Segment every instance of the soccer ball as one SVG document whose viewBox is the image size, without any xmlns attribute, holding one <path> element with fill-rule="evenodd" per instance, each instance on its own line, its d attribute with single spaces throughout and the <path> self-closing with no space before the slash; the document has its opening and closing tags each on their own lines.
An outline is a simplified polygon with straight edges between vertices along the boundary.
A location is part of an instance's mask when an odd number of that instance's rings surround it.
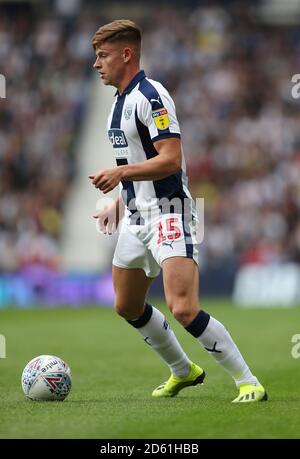
<svg viewBox="0 0 300 459">
<path fill-rule="evenodd" d="M 61 401 L 65 399 L 71 390 L 72 382 L 71 372 L 69 366 L 61 358 L 51 355 L 40 355 L 40 356 L 33 358 L 26 366 L 23 371 L 21 381 L 22 387 L 25 394 L 29 399 L 40 401 Z"/>
</svg>

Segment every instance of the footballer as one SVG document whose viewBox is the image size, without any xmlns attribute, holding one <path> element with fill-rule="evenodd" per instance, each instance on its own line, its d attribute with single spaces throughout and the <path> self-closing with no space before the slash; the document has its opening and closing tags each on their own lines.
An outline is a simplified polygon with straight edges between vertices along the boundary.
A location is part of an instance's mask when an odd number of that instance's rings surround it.
<svg viewBox="0 0 300 459">
<path fill-rule="evenodd" d="M 246 403 L 267 400 L 267 392 L 251 371 L 229 333 L 221 323 L 200 307 L 198 296 L 199 273 L 198 264 L 198 248 L 195 232 L 196 215 L 194 202 L 189 191 L 181 142 L 181 136 L 174 103 L 166 88 L 160 83 L 149 78 L 140 67 L 141 43 L 141 31 L 135 23 L 129 20 L 116 20 L 99 28 L 91 41 L 96 55 L 95 67 L 103 84 L 116 87 L 115 99 L 109 116 L 107 128 L 117 166 L 96 173 L 90 176 L 92 184 L 105 194 L 119 186 L 120 192 L 114 203 L 100 211 L 96 216 L 103 233 L 111 233 L 119 224 L 123 212 L 119 238 L 114 253 L 112 270 L 116 312 L 141 334 L 143 338 L 169 367 L 170 378 L 153 390 L 152 397 L 173 397 L 186 387 L 201 384 L 205 377 L 205 370 L 189 359 L 164 316 L 156 307 L 146 301 L 147 292 L 154 278 L 162 271 L 166 303 L 174 317 L 232 377 L 238 391 L 237 397 L 232 401 Z"/>
</svg>

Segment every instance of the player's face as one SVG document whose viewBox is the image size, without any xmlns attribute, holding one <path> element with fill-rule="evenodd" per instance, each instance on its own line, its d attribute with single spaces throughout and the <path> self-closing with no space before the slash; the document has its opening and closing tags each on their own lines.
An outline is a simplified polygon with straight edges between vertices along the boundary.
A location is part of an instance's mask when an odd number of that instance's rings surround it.
<svg viewBox="0 0 300 459">
<path fill-rule="evenodd" d="M 105 85 L 111 85 L 117 87 L 120 81 L 122 81 L 125 69 L 124 56 L 124 46 L 119 43 L 104 43 L 100 47 L 96 49 L 96 60 L 93 67 L 97 70 L 99 74 L 101 79 Z"/>
</svg>

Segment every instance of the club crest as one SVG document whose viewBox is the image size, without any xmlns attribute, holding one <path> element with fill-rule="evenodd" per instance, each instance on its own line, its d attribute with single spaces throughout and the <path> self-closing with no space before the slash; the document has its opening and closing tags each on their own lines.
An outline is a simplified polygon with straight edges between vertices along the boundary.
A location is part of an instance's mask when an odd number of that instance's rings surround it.
<svg viewBox="0 0 300 459">
<path fill-rule="evenodd" d="M 125 106 L 124 112 L 124 116 L 126 120 L 129 120 L 132 114 L 133 109 L 133 105 L 129 105 L 129 104 Z"/>
</svg>

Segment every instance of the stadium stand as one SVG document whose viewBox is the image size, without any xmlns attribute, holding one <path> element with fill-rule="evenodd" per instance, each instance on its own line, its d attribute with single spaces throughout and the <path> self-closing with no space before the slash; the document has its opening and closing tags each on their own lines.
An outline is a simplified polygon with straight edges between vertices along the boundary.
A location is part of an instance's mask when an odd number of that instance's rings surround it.
<svg viewBox="0 0 300 459">
<path fill-rule="evenodd" d="M 216 6 L 198 9 L 161 8 L 139 21 L 145 32 L 144 47 L 148 76 L 161 81 L 168 88 L 176 101 L 193 196 L 205 198 L 205 237 L 201 252 L 201 267 L 221 265 L 236 266 L 247 263 L 278 263 L 290 260 L 300 263 L 300 155 L 299 106 L 291 94 L 291 77 L 299 63 L 299 30 L 263 24 L 247 9 Z M 60 242 L 66 193 L 77 171 L 74 150 L 80 125 L 86 110 L 87 90 L 93 59 L 90 39 L 101 17 L 82 10 L 70 20 L 54 10 L 45 17 L 33 8 L 12 19 L 3 9 L 0 16 L 0 48 L 1 72 L 7 77 L 9 98 L 0 102 L 0 272 L 12 272 L 34 261 L 56 268 L 60 266 Z"/>
</svg>

